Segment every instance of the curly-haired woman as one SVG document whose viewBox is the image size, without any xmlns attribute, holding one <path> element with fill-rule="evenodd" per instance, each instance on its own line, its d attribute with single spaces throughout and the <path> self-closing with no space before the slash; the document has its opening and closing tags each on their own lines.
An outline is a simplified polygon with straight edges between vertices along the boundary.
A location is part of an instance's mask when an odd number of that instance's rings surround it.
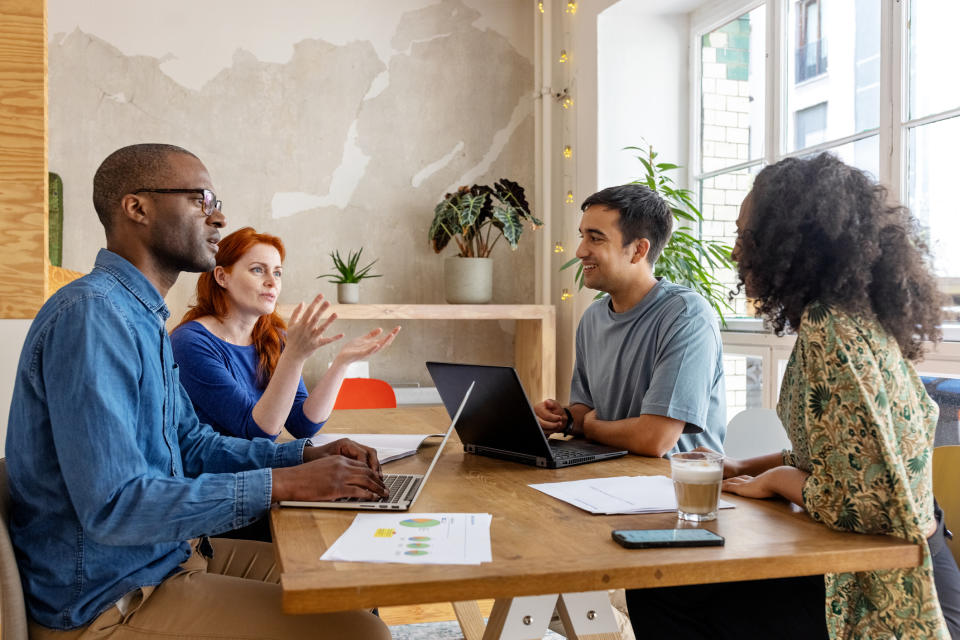
<svg viewBox="0 0 960 640">
<path fill-rule="evenodd" d="M 829 153 L 809 159 L 788 158 L 761 170 L 741 208 L 735 252 L 741 286 L 780 336 L 786 329 L 798 334 L 781 386 L 778 414 L 790 438 L 793 449 L 751 459 L 725 461 L 723 490 L 752 498 L 783 497 L 804 508 L 813 519 L 833 529 L 895 536 L 923 544 L 923 562 L 916 568 L 838 574 L 790 580 L 732 584 L 744 598 L 789 599 L 784 608 L 757 606 L 748 621 L 728 607 L 725 619 L 742 630 L 764 628 L 782 637 L 881 638 L 957 638 L 960 627 L 960 573 L 945 543 L 941 514 L 933 499 L 931 457 L 938 409 L 926 393 L 912 363 L 923 357 L 922 340 L 938 340 L 941 300 L 930 267 L 929 252 L 908 209 L 890 202 L 885 189 Z M 731 590 L 721 598 L 729 606 Z"/>
</svg>

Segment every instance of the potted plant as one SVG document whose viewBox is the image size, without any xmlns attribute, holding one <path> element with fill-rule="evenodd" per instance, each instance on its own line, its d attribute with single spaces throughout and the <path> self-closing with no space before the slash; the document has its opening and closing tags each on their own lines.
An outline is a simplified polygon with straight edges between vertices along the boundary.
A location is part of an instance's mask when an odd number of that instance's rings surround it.
<svg viewBox="0 0 960 640">
<path fill-rule="evenodd" d="M 664 173 L 681 168 L 676 164 L 656 161 L 658 154 L 649 146 L 645 147 L 628 147 L 624 149 L 639 152 L 637 158 L 644 167 L 644 175 L 633 182 L 645 185 L 658 194 L 666 201 L 674 216 L 674 230 L 654 268 L 654 275 L 666 277 L 670 281 L 687 287 L 701 294 L 717 313 L 721 322 L 725 327 L 724 310 L 733 311 L 728 299 L 728 288 L 715 277 L 713 271 L 719 269 L 735 269 L 730 256 L 732 248 L 722 242 L 703 239 L 694 234 L 693 226 L 699 226 L 704 217 L 694 203 L 692 193 L 686 189 L 678 188 L 674 180 Z M 583 289 L 583 267 L 579 264 L 576 276 L 579 288 Z M 580 259 L 574 258 L 562 265 L 561 271 L 578 263 Z"/>
<path fill-rule="evenodd" d="M 515 251 L 526 220 L 535 228 L 542 225 L 541 221 L 532 215 L 524 190 L 519 184 L 503 178 L 492 186 L 482 185 L 462 186 L 456 192 L 446 194 L 434 210 L 434 218 L 429 231 L 429 241 L 435 252 L 440 253 L 453 238 L 459 250 L 456 256 L 447 257 L 444 264 L 446 300 L 451 303 L 487 303 L 492 297 L 492 262 L 489 257 L 493 248 L 502 237 Z"/>
<path fill-rule="evenodd" d="M 359 284 L 361 280 L 367 278 L 380 277 L 381 274 L 371 274 L 370 271 L 377 260 L 372 261 L 364 267 L 358 267 L 363 248 L 354 253 L 348 250 L 347 258 L 343 259 L 337 250 L 329 254 L 333 262 L 336 273 L 324 274 L 317 278 L 324 277 L 329 281 L 337 284 L 337 299 L 340 304 L 355 304 L 359 302 Z"/>
</svg>

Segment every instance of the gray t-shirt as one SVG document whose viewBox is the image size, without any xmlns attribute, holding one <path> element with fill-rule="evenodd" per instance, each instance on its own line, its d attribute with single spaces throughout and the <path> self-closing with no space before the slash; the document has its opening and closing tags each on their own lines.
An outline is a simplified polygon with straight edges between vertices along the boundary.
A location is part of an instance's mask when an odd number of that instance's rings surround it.
<svg viewBox="0 0 960 640">
<path fill-rule="evenodd" d="M 634 307 L 622 313 L 614 313 L 608 295 L 593 303 L 584 313 L 577 330 L 575 367 L 571 385 L 570 403 L 579 403 L 592 407 L 600 420 L 618 420 L 648 414 L 670 417 L 688 423 L 673 451 L 688 451 L 702 445 L 721 452 L 726 429 L 726 411 L 721 339 L 717 320 L 707 302 L 696 292 L 661 278 L 651 291 Z"/>
</svg>

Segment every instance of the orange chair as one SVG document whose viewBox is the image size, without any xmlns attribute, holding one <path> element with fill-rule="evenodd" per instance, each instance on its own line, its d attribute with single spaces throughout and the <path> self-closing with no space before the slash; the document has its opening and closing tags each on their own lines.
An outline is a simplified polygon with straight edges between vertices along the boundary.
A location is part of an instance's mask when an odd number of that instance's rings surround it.
<svg viewBox="0 0 960 640">
<path fill-rule="evenodd" d="M 397 408 L 396 397 L 392 388 L 388 383 L 382 380 L 370 378 L 345 378 L 342 384 L 335 402 L 333 410 L 352 409 Z"/>
</svg>

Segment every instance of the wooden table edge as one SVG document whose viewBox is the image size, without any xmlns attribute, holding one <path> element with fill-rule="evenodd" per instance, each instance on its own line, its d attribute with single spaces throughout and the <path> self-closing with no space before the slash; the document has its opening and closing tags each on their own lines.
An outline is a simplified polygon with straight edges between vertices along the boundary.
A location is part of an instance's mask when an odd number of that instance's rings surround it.
<svg viewBox="0 0 960 640">
<path fill-rule="evenodd" d="M 281 583 L 283 590 L 282 605 L 285 613 L 321 613 L 363 608 L 483 599 L 506 598 L 554 593 L 544 589 L 543 584 L 563 583 L 563 592 L 571 593 L 622 588 L 648 588 L 742 581 L 746 569 L 750 579 L 767 579 L 819 574 L 812 558 L 792 556 L 774 557 L 767 556 L 706 565 L 703 561 L 679 562 L 656 566 L 623 567 L 612 570 L 581 570 L 533 571 L 521 577 L 497 575 L 495 568 L 488 564 L 479 566 L 476 577 L 452 583 L 443 576 L 425 580 L 411 567 L 410 582 L 396 582 L 396 565 L 370 564 L 369 582 L 361 586 L 350 584 L 336 586 L 338 575 L 333 571 L 315 570 L 281 574 Z M 834 573 L 890 569 L 920 566 L 923 555 L 920 545 L 903 541 L 902 544 L 884 544 L 883 562 L 876 562 L 876 549 L 834 551 L 827 554 Z M 379 580 L 377 568 L 390 567 L 388 580 Z M 808 561 L 810 570 L 797 567 Z M 328 584 L 322 588 L 311 587 L 319 582 Z M 343 574 L 344 582 L 356 580 Z M 817 554 L 821 561 L 825 554 Z"/>
</svg>

